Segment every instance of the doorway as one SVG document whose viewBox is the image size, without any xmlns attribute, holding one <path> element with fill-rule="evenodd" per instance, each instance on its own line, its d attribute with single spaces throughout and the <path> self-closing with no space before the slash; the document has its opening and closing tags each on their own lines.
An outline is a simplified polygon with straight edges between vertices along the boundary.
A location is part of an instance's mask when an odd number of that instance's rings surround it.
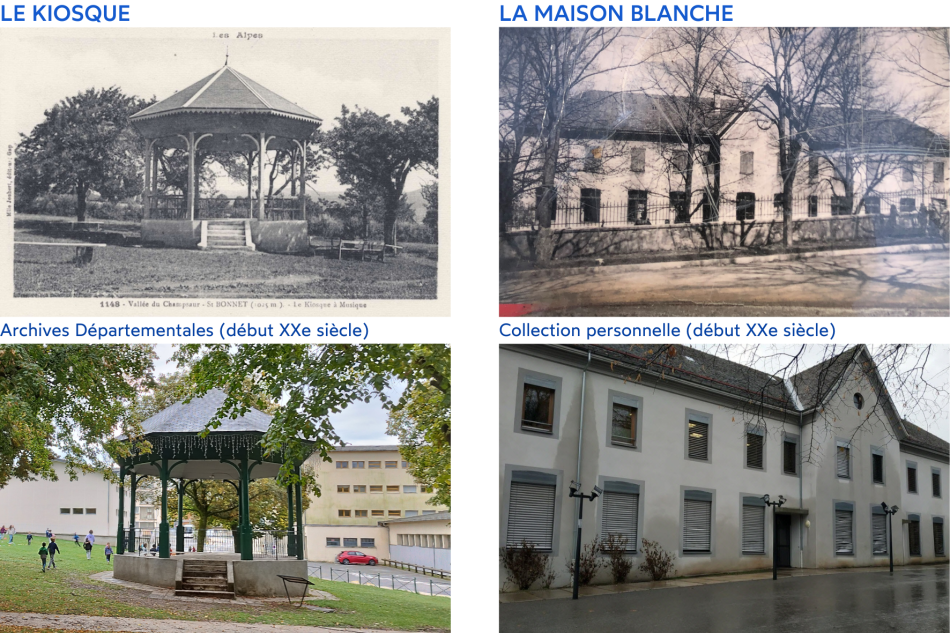
<svg viewBox="0 0 950 633">
<path fill-rule="evenodd" d="M 776 528 L 777 566 L 786 568 L 791 567 L 791 515 L 781 514 L 775 514 Z"/>
</svg>

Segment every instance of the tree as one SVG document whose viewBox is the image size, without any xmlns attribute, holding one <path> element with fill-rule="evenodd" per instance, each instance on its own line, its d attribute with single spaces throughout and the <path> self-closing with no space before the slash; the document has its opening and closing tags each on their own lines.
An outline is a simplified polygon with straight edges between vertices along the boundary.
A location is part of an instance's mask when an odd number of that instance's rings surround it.
<svg viewBox="0 0 950 633">
<path fill-rule="evenodd" d="M 950 29 L 943 27 L 923 27 L 899 29 L 900 40 L 891 50 L 888 56 L 902 74 L 921 80 L 926 84 L 944 90 L 950 89 Z"/>
<path fill-rule="evenodd" d="M 134 432 L 135 423 L 128 412 L 138 390 L 151 384 L 154 353 L 150 345 L 100 345 L 78 344 L 52 345 L 21 345 L 0 345 L 0 488 L 13 478 L 25 481 L 38 477 L 57 480 L 52 464 L 55 457 L 64 458 L 69 476 L 74 478 L 77 470 L 89 472 L 98 470 L 111 475 L 112 460 L 108 452 L 128 450 L 114 438 L 120 433 Z"/>
<path fill-rule="evenodd" d="M 423 221 L 423 224 L 432 231 L 434 241 L 438 243 L 438 183 L 434 182 L 422 186 L 421 193 L 425 205 L 426 211 Z"/>
<path fill-rule="evenodd" d="M 387 433 L 399 439 L 401 457 L 410 464 L 409 472 L 421 484 L 434 487 L 438 492 L 427 503 L 451 507 L 451 454 L 449 442 L 451 423 L 451 410 L 444 402 L 444 392 L 427 384 L 413 387 L 404 405 L 389 414 Z"/>
<path fill-rule="evenodd" d="M 128 117 L 154 102 L 126 95 L 117 86 L 104 89 L 89 89 L 75 96 L 66 98 L 45 112 L 45 120 L 36 126 L 28 136 L 22 135 L 16 153 L 16 185 L 18 192 L 29 198 L 45 193 L 68 193 L 77 195 L 77 221 L 84 222 L 86 215 L 86 196 L 92 190 L 109 199 L 118 199 L 138 194 L 142 188 L 140 175 L 144 164 L 139 141 L 128 123 Z"/>
<path fill-rule="evenodd" d="M 343 106 L 335 128 L 322 136 L 322 144 L 336 169 L 340 183 L 380 192 L 384 203 L 384 243 L 394 246 L 397 213 L 407 178 L 415 169 L 422 169 L 434 176 L 438 173 L 438 118 L 439 100 L 433 96 L 427 103 L 418 103 L 417 109 L 401 108 L 406 121 L 391 120 L 388 115 L 381 116 L 371 111 L 357 108 L 354 112 Z"/>
</svg>

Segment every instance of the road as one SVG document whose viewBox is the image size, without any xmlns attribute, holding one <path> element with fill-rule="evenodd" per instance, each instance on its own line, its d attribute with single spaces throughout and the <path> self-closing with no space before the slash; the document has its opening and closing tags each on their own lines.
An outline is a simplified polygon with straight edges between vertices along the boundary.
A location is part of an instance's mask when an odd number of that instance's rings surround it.
<svg viewBox="0 0 950 633">
<path fill-rule="evenodd" d="M 906 631 L 915 633 L 947 631 L 950 626 L 950 601 L 948 597 L 948 567 L 899 568 L 892 576 L 885 572 L 848 573 L 714 584 L 685 588 L 672 588 L 585 597 L 578 600 L 563 599 L 505 604 L 500 604 L 500 633 L 558 633 L 598 631 L 635 631 L 641 633 L 760 632 L 774 633 L 844 631 L 867 633 Z"/>
<path fill-rule="evenodd" d="M 716 261 L 647 265 L 637 264 L 580 268 L 561 268 L 501 273 L 499 298 L 502 304 L 531 304 L 533 315 L 662 316 L 941 316 L 950 315 L 950 260 L 946 249 L 926 252 L 822 254 L 796 261 L 766 261 L 760 258 L 746 258 L 740 263 Z"/>
</svg>

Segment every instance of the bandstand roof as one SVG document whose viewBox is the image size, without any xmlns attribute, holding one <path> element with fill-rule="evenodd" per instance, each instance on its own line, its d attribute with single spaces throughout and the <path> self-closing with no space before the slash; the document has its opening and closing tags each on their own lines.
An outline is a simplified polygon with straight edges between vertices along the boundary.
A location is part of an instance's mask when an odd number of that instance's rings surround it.
<svg viewBox="0 0 950 633">
<path fill-rule="evenodd" d="M 209 421 L 214 417 L 226 398 L 226 394 L 218 389 L 213 389 L 201 397 L 195 397 L 190 402 L 178 401 L 146 420 L 141 425 L 144 434 L 157 433 L 198 433 L 204 430 Z M 236 419 L 224 418 L 219 427 L 211 431 L 212 434 L 230 432 L 254 432 L 265 433 L 269 427 L 272 416 L 252 408 L 243 416 Z"/>
</svg>

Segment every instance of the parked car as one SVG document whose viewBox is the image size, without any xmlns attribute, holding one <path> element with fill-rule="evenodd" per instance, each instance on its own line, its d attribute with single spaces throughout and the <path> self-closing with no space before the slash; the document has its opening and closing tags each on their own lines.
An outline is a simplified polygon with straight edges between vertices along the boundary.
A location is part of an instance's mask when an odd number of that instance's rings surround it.
<svg viewBox="0 0 950 633">
<path fill-rule="evenodd" d="M 358 551 L 342 551 L 336 558 L 337 562 L 344 565 L 353 564 L 366 564 L 370 566 L 374 566 L 379 563 L 377 558 Z"/>
</svg>

